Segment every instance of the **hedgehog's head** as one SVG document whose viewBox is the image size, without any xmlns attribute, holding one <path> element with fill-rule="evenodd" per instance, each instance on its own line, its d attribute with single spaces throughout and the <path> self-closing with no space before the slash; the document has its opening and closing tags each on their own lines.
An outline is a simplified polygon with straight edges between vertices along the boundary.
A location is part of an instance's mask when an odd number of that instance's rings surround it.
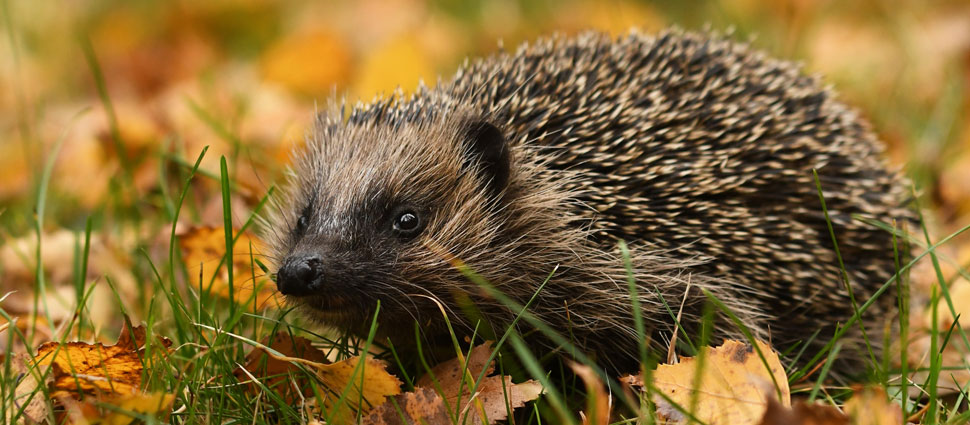
<svg viewBox="0 0 970 425">
<path fill-rule="evenodd" d="M 276 280 L 279 290 L 294 304 L 322 323 L 359 333 L 368 325 L 378 301 L 382 307 L 378 319 L 381 334 L 413 335 L 413 321 L 420 320 L 423 327 L 442 318 L 435 300 L 455 314 L 455 295 L 469 290 L 469 281 L 454 268 L 455 260 L 473 261 L 486 255 L 506 221 L 505 206 L 513 179 L 511 150 L 505 132 L 488 118 L 467 113 L 440 114 L 418 118 L 401 109 L 385 110 L 373 105 L 354 111 L 347 121 L 338 116 L 322 118 L 303 152 L 296 158 L 287 195 L 267 233 L 272 240 L 278 265 Z"/>
</svg>

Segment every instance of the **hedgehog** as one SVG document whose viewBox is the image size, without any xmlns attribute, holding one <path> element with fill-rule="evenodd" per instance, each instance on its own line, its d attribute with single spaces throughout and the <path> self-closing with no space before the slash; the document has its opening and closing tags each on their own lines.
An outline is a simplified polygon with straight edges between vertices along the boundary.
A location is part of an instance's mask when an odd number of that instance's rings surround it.
<svg viewBox="0 0 970 425">
<path fill-rule="evenodd" d="M 773 59 L 725 35 L 668 30 L 653 37 L 633 30 L 619 39 L 592 31 L 573 36 L 556 35 L 463 64 L 451 79 L 352 106 L 336 99 L 319 117 L 304 146 L 294 156 L 286 187 L 266 232 L 279 266 L 275 275 L 279 291 L 311 320 L 353 334 L 366 335 L 375 319 L 377 339 L 399 348 L 445 341 L 449 333 L 468 335 L 532 327 L 512 305 L 519 305 L 597 363 L 613 370 L 636 370 L 643 341 L 635 325 L 634 304 L 651 345 L 664 346 L 679 331 L 697 330 L 713 297 L 725 308 L 715 310 L 715 336 L 738 337 L 742 331 L 771 342 L 778 350 L 795 346 L 818 351 L 895 272 L 892 234 L 857 219 L 856 215 L 885 222 L 912 220 L 904 177 L 885 163 L 879 142 L 866 122 L 794 63 Z M 893 316 L 894 295 L 890 289 L 861 315 L 869 324 Z M 529 338 L 534 350 L 561 348 L 548 337 Z M 855 324 L 844 340 L 857 346 L 860 334 Z M 861 359 L 861 350 L 845 350 L 845 357 Z M 837 251 L 828 225 L 837 237 Z"/>
</svg>

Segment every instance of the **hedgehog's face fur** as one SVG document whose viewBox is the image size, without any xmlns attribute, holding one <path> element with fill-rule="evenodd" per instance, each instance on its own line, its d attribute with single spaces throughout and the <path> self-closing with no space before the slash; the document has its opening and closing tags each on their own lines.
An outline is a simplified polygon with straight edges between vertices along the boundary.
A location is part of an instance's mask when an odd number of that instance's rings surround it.
<svg viewBox="0 0 970 425">
<path fill-rule="evenodd" d="M 321 119 L 304 152 L 296 159 L 286 199 L 281 204 L 271 234 L 277 266 L 277 288 L 310 317 L 336 328 L 365 333 L 379 300 L 382 308 L 378 318 L 380 334 L 413 335 L 414 320 L 420 321 L 423 328 L 442 319 L 433 299 L 451 310 L 453 292 L 462 284 L 454 280 L 465 280 L 448 261 L 463 252 L 489 244 L 501 226 L 499 214 L 510 178 L 510 151 L 503 131 L 485 118 L 464 114 L 453 114 L 447 117 L 393 125 L 374 120 L 364 123 L 352 116 L 349 122 L 334 117 Z"/>
</svg>

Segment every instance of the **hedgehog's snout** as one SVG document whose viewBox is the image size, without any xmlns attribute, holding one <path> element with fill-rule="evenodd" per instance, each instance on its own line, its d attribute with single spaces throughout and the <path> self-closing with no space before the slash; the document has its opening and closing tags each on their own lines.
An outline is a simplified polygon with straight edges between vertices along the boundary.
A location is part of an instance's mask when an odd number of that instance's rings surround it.
<svg viewBox="0 0 970 425">
<path fill-rule="evenodd" d="M 323 270 L 323 263 L 319 256 L 312 254 L 298 254 L 290 256 L 286 259 L 277 274 L 277 286 L 279 291 L 285 295 L 294 296 L 306 296 L 317 292 L 322 282 Z"/>
</svg>

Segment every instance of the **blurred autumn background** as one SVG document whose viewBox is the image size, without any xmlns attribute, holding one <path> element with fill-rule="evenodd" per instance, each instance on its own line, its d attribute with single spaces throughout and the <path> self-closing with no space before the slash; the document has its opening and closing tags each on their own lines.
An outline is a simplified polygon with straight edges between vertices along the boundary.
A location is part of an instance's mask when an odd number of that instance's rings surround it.
<svg viewBox="0 0 970 425">
<path fill-rule="evenodd" d="M 223 225 L 219 159 L 225 155 L 231 177 L 233 225 L 241 228 L 285 170 L 290 151 L 301 143 L 315 112 L 322 110 L 333 95 L 366 101 L 399 86 L 408 92 L 422 79 L 429 84 L 451 75 L 464 59 L 515 46 L 553 31 L 573 33 L 590 27 L 620 35 L 633 25 L 652 33 L 668 26 L 727 32 L 775 56 L 801 61 L 808 72 L 819 74 L 868 119 L 886 143 L 889 160 L 909 173 L 917 184 L 931 234 L 937 239 L 970 222 L 970 45 L 970 4 L 963 0 L 925 1 L 746 0 L 702 3 L 682 2 L 497 0 L 460 2 L 447 0 L 335 1 L 220 0 L 198 1 L 2 1 L 0 60 L 0 263 L 0 307 L 14 317 L 38 317 L 44 324 L 31 333 L 34 344 L 55 337 L 59 326 L 76 315 L 78 295 L 92 291 L 77 326 L 80 338 L 119 329 L 122 309 L 138 321 L 148 314 L 157 285 L 152 265 L 167 262 L 169 236 L 179 192 L 204 146 L 209 146 L 178 219 L 178 230 Z M 945 247 L 944 274 L 953 275 L 954 265 L 970 263 L 970 243 L 960 240 Z M 89 262 L 80 264 L 86 225 L 92 226 Z M 37 239 L 42 242 L 43 275 L 35 274 Z M 56 152 L 49 184 L 45 189 L 43 169 Z M 35 301 L 38 278 L 45 282 L 42 301 Z M 0 345 L 19 344 L 0 331 Z M 193 249 L 182 240 L 183 256 Z"/>
</svg>

